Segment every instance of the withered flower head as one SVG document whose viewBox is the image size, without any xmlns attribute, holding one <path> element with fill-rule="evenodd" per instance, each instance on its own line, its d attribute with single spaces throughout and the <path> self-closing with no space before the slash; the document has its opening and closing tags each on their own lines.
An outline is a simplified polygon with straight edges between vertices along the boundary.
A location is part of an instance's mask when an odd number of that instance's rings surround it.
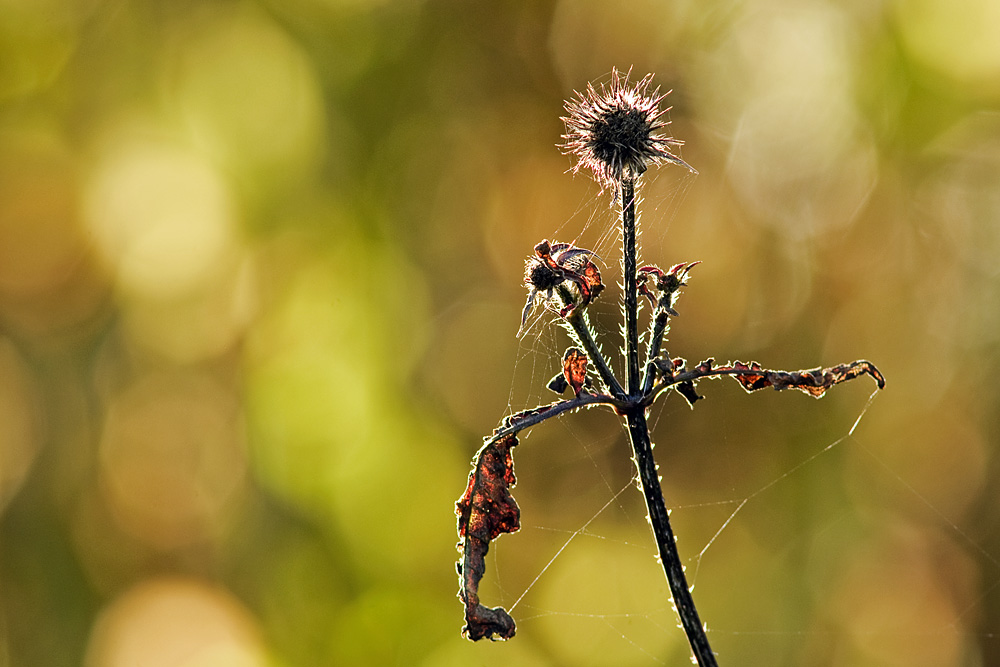
<svg viewBox="0 0 1000 667">
<path fill-rule="evenodd" d="M 525 263 L 524 284 L 530 289 L 522 316 L 521 327 L 518 332 L 518 338 L 523 332 L 538 296 L 551 300 L 555 288 L 566 282 L 574 283 L 580 295 L 578 299 L 564 305 L 560 311 L 560 316 L 565 317 L 576 308 L 585 307 L 603 291 L 604 287 L 598 267 L 588 258 L 594 255 L 593 251 L 577 247 L 567 243 L 551 243 L 544 240 L 535 246 L 534 252 Z"/>
<path fill-rule="evenodd" d="M 669 108 L 661 110 L 659 104 L 669 92 L 661 94 L 659 87 L 649 92 L 652 74 L 648 74 L 633 86 L 629 86 L 630 69 L 624 76 L 613 68 L 609 85 L 601 84 L 599 93 L 589 82 L 584 93 L 565 103 L 565 108 L 569 115 L 562 118 L 566 126 L 563 143 L 558 146 L 564 154 L 576 156 L 577 161 L 572 170 L 575 174 L 582 168 L 590 169 L 601 188 L 617 192 L 623 178 L 635 179 L 644 172 L 649 164 L 675 163 L 694 173 L 698 172 L 668 149 L 682 145 L 681 141 L 657 133 L 670 123 L 662 118 Z"/>
</svg>

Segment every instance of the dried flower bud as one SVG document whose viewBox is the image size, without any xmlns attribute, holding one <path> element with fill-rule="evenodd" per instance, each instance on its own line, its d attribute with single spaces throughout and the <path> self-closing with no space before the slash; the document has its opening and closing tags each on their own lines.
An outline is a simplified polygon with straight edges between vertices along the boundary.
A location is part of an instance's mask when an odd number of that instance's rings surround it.
<svg viewBox="0 0 1000 667">
<path fill-rule="evenodd" d="M 678 290 L 685 285 L 690 271 L 695 266 L 701 263 L 700 261 L 675 264 L 667 273 L 653 265 L 644 266 L 638 269 L 637 285 L 639 293 L 644 294 L 649 300 L 651 305 L 654 309 L 659 305 L 670 315 L 676 317 L 677 313 L 673 308 L 673 304 L 677 297 Z M 655 280 L 655 287 L 661 293 L 658 300 L 647 287 L 647 279 L 652 276 Z"/>
<path fill-rule="evenodd" d="M 656 134 L 670 122 L 663 120 L 663 115 L 669 108 L 661 110 L 658 105 L 670 92 L 661 94 L 658 87 L 649 94 L 648 90 L 653 75 L 648 74 L 630 88 L 628 82 L 631 70 L 623 76 L 613 68 L 609 85 L 602 84 L 599 93 L 590 82 L 584 94 L 577 92 L 577 98 L 564 104 L 569 115 L 562 118 L 566 126 L 565 142 L 558 146 L 566 154 L 573 155 L 578 159 L 572 170 L 576 174 L 582 167 L 591 170 L 602 189 L 610 189 L 617 193 L 623 178 L 634 179 L 644 173 L 649 164 L 675 163 L 694 173 L 698 172 L 667 148 L 682 145 L 682 141 Z"/>
</svg>

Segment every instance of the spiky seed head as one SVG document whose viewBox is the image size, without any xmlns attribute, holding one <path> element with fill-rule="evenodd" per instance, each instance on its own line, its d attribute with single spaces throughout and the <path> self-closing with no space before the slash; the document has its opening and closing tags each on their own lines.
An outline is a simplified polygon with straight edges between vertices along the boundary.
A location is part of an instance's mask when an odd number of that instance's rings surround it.
<svg viewBox="0 0 1000 667">
<path fill-rule="evenodd" d="M 577 158 L 572 172 L 589 169 L 602 189 L 609 189 L 617 193 L 624 178 L 635 179 L 643 173 L 650 164 L 675 163 L 697 174 L 695 169 L 670 152 L 669 148 L 680 146 L 683 142 L 658 133 L 670 123 L 662 118 L 669 108 L 661 110 L 659 105 L 669 92 L 661 94 L 659 87 L 649 92 L 652 74 L 648 74 L 633 85 L 628 84 L 631 70 L 623 76 L 617 69 L 612 69 L 610 84 L 601 84 L 599 91 L 589 82 L 585 93 L 576 92 L 576 98 L 564 103 L 568 116 L 562 118 L 566 126 L 566 133 L 559 147 L 563 153 Z"/>
</svg>

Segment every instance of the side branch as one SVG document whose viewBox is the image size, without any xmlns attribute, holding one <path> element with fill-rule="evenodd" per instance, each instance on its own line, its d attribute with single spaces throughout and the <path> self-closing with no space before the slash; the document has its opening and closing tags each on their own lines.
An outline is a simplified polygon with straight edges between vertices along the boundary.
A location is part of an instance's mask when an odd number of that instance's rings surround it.
<svg viewBox="0 0 1000 667">
<path fill-rule="evenodd" d="M 510 639 L 517 629 L 513 619 L 502 607 L 489 608 L 481 604 L 478 592 L 479 584 L 485 573 L 485 559 L 491 542 L 502 534 L 516 532 L 519 528 L 520 511 L 509 490 L 516 484 L 511 450 L 519 443 L 516 435 L 519 431 L 553 417 L 584 407 L 597 404 L 620 405 L 619 401 L 606 396 L 581 392 L 575 398 L 520 412 L 506 418 L 476 454 L 466 490 L 456 503 L 457 527 L 460 540 L 457 547 L 461 555 L 457 564 L 459 579 L 459 597 L 466 609 L 466 623 L 462 634 L 474 641 L 485 638 Z"/>
<path fill-rule="evenodd" d="M 714 366 L 714 359 L 707 359 L 689 371 L 682 368 L 663 368 L 664 376 L 642 400 L 642 405 L 647 406 L 653 403 L 658 395 L 667 389 L 674 387 L 692 404 L 701 398 L 695 391 L 693 382 L 705 378 L 714 378 L 728 375 L 733 376 L 748 393 L 771 386 L 776 390 L 797 389 L 818 398 L 822 397 L 829 388 L 864 375 L 871 375 L 880 390 L 885 387 L 885 378 L 874 364 L 866 360 L 860 360 L 827 368 L 819 368 L 789 372 L 764 369 L 757 362 L 743 363 L 738 361 L 730 365 Z"/>
<path fill-rule="evenodd" d="M 524 410 L 504 418 L 501 424 L 490 438 L 484 440 L 484 448 L 489 445 L 508 435 L 513 435 L 525 429 L 562 414 L 593 405 L 607 405 L 619 412 L 627 408 L 629 404 L 606 395 L 586 393 L 582 393 L 572 399 L 557 401 L 547 405 Z"/>
<path fill-rule="evenodd" d="M 668 354 L 664 359 L 659 359 L 663 339 L 669 327 L 669 318 L 678 316 L 673 306 L 678 296 L 679 290 L 685 285 L 691 269 L 701 262 L 696 261 L 676 264 L 666 272 L 653 265 L 644 266 L 638 269 L 638 290 L 648 298 L 653 308 L 653 313 L 647 349 L 647 357 L 642 384 L 642 396 L 649 395 L 657 376 L 656 370 L 659 364 L 666 364 L 667 368 L 673 369 L 673 363 Z M 649 278 L 654 278 L 654 288 L 659 292 L 659 297 L 655 299 L 647 284 Z"/>
<path fill-rule="evenodd" d="M 566 319 L 575 334 L 578 341 L 585 351 L 597 370 L 600 377 L 610 393 L 617 399 L 625 399 L 625 393 L 621 385 L 606 361 L 595 341 L 585 314 L 582 309 L 575 309 Z"/>
<path fill-rule="evenodd" d="M 660 355 L 663 340 L 668 324 L 669 314 L 663 307 L 658 307 L 655 312 L 651 327 L 647 353 L 647 362 L 645 368 L 642 386 L 642 393 L 647 396 L 652 390 L 656 376 L 656 361 Z M 665 361 L 670 362 L 669 356 Z"/>
</svg>

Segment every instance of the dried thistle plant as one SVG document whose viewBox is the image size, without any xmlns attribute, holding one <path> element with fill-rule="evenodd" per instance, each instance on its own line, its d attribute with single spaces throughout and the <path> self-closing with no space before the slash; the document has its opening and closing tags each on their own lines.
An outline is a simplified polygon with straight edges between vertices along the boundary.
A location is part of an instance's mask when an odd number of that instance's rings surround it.
<svg viewBox="0 0 1000 667">
<path fill-rule="evenodd" d="M 675 543 L 654 460 L 646 415 L 655 399 L 672 389 L 692 405 L 701 398 L 696 391 L 697 380 L 732 375 L 748 392 L 770 387 L 778 390 L 797 389 L 819 398 L 831 387 L 862 375 L 870 375 L 881 389 L 886 381 L 874 365 L 863 360 L 832 367 L 793 372 L 766 370 L 756 362 L 716 365 L 711 358 L 689 368 L 684 359 L 672 357 L 661 348 L 677 298 L 697 262 L 681 262 L 664 271 L 653 264 L 637 268 L 635 188 L 650 165 L 673 164 L 695 170 L 670 150 L 683 143 L 660 133 L 668 124 L 659 105 L 665 97 L 657 88 L 650 92 L 651 74 L 630 85 L 628 75 L 613 69 L 609 85 L 591 86 L 566 104 L 566 134 L 560 148 L 577 159 L 573 171 L 587 170 L 620 207 L 622 231 L 623 300 L 625 344 L 624 383 L 618 380 L 599 349 L 587 315 L 587 306 L 605 289 L 591 251 L 563 243 L 539 242 L 526 262 L 524 283 L 529 292 L 521 321 L 520 336 L 531 312 L 539 302 L 562 318 L 576 343 L 564 353 L 561 370 L 547 386 L 560 395 L 571 388 L 574 396 L 505 417 L 476 454 L 466 490 L 457 503 L 460 598 L 465 606 L 464 635 L 470 639 L 511 639 L 517 626 L 504 608 L 482 606 L 477 592 L 490 542 L 502 534 L 519 530 L 520 511 L 510 492 L 515 482 L 512 454 L 519 432 L 539 423 L 587 406 L 603 405 L 625 423 L 659 555 L 681 624 L 688 638 L 695 661 L 703 667 L 717 664 L 693 601 Z M 639 362 L 638 295 L 647 297 L 652 307 L 643 364 Z"/>
</svg>

